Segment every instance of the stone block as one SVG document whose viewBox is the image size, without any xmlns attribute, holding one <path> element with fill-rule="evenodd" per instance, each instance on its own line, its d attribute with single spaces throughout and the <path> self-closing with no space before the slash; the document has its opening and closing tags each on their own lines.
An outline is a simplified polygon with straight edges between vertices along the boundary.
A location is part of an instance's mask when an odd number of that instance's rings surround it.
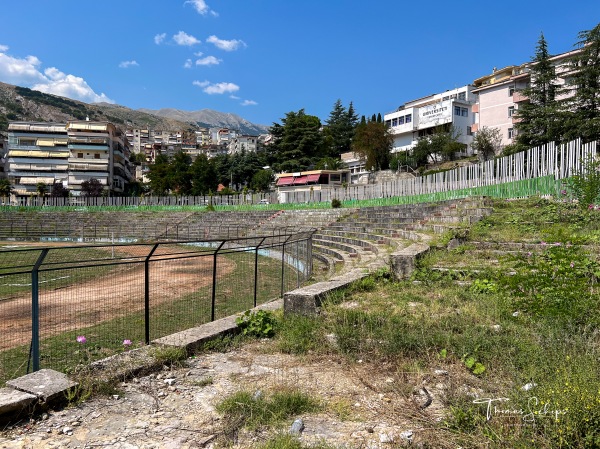
<svg viewBox="0 0 600 449">
<path fill-rule="evenodd" d="M 395 279 L 400 280 L 408 278 L 416 268 L 417 260 L 429 250 L 429 246 L 421 243 L 414 243 L 408 247 L 393 253 L 390 256 L 390 270 Z"/>
<path fill-rule="evenodd" d="M 23 410 L 30 406 L 33 402 L 37 400 L 37 396 L 11 388 L 0 388 L 0 415 L 4 415 L 10 413 Z"/>
<path fill-rule="evenodd" d="M 38 371 L 6 382 L 7 386 L 35 396 L 45 402 L 64 397 L 65 392 L 69 389 L 79 385 L 70 379 L 64 374 L 50 369 L 43 369 Z"/>
</svg>

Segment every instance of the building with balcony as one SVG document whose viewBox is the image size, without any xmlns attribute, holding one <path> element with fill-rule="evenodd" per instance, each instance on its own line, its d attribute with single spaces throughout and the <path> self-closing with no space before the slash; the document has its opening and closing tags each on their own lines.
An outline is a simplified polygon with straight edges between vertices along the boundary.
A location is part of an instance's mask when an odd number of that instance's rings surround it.
<svg viewBox="0 0 600 449">
<path fill-rule="evenodd" d="M 410 101 L 400 106 L 397 110 L 384 115 L 384 120 L 393 136 L 393 144 L 392 153 L 407 151 L 415 146 L 419 138 L 440 131 L 451 131 L 456 135 L 459 142 L 464 144 L 466 155 L 471 153 L 470 146 L 472 139 L 472 127 L 474 120 L 472 109 L 477 99 L 470 84 L 462 87 Z"/>
<path fill-rule="evenodd" d="M 118 194 L 123 192 L 126 185 L 132 178 L 129 160 L 130 151 L 126 135 L 109 122 L 73 121 L 66 123 L 26 122 L 10 122 L 8 128 L 8 139 L 5 157 L 5 174 L 13 185 L 15 194 L 19 196 L 37 195 L 37 184 L 45 183 L 51 191 L 53 184 L 61 184 L 76 196 L 81 195 L 81 184 L 93 178 L 97 179 L 111 191 Z"/>
<path fill-rule="evenodd" d="M 472 128 L 473 133 L 484 127 L 499 129 L 503 146 L 514 143 L 516 137 L 518 118 L 517 113 L 520 104 L 529 100 L 523 95 L 522 90 L 529 86 L 531 79 L 530 67 L 532 63 L 528 62 L 517 66 L 513 65 L 498 70 L 494 68 L 491 74 L 480 77 L 473 82 L 475 87 L 473 91 L 477 96 L 477 103 L 473 108 L 475 115 L 475 122 Z M 573 68 L 569 59 L 580 51 L 576 50 L 559 54 L 550 58 L 550 62 L 554 65 L 557 76 L 557 84 L 561 86 L 570 85 Z M 572 95 L 572 91 L 567 90 L 562 96 Z"/>
<path fill-rule="evenodd" d="M 340 157 L 345 166 L 346 169 L 348 169 L 350 178 L 349 183 L 352 184 L 367 184 L 369 179 L 369 171 L 366 170 L 366 159 L 362 156 L 356 153 L 352 152 L 348 152 L 346 153 L 342 153 Z"/>
<path fill-rule="evenodd" d="M 68 187 L 70 151 L 68 145 L 68 136 L 65 123 L 17 122 L 10 122 L 8 128 L 8 135 L 7 148 L 5 152 L 5 174 L 13 186 L 15 195 L 22 196 L 37 195 L 37 185 L 44 182 L 50 190 L 55 183 L 60 183 Z"/>
<path fill-rule="evenodd" d="M 229 141 L 228 146 L 228 153 L 233 154 L 238 153 L 242 151 L 251 152 L 256 152 L 258 147 L 258 135 L 237 135 Z"/>
</svg>

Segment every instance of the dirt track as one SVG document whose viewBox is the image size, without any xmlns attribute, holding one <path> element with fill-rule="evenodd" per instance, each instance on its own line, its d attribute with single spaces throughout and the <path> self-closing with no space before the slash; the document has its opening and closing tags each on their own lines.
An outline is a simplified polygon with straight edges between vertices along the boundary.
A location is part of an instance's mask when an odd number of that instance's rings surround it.
<svg viewBox="0 0 600 449">
<path fill-rule="evenodd" d="M 144 264 L 138 264 L 134 268 L 113 270 L 107 275 L 66 287 L 40 291 L 40 333 L 43 338 L 105 321 L 143 310 L 144 302 Z M 151 271 L 151 306 L 164 303 L 195 291 L 212 283 L 212 261 L 203 257 L 156 262 Z M 31 295 L 26 294 L 0 303 L 0 351 L 29 343 L 31 336 Z M 219 260 L 219 276 L 228 275 L 233 271 L 235 264 L 229 260 Z"/>
</svg>

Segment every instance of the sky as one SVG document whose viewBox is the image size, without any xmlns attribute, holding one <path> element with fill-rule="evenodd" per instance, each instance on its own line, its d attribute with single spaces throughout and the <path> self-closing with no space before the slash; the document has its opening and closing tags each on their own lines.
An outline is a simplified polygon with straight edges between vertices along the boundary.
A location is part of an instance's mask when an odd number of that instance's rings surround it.
<svg viewBox="0 0 600 449">
<path fill-rule="evenodd" d="M 531 59 L 542 31 L 553 55 L 573 49 L 580 31 L 594 28 L 600 21 L 600 0 L 578 0 L 570 4 L 555 0 L 527 0 L 509 3 L 465 0 L 386 1 L 332 0 L 102 0 L 0 0 L 0 81 L 88 102 L 104 101 L 132 108 L 171 108 L 193 111 L 207 108 L 237 114 L 254 123 L 269 126 L 285 117 L 285 113 L 302 109 L 325 122 L 338 98 L 346 108 L 351 102 L 359 116 L 390 112 L 407 101 L 469 84 L 497 68 L 524 63 Z"/>
</svg>

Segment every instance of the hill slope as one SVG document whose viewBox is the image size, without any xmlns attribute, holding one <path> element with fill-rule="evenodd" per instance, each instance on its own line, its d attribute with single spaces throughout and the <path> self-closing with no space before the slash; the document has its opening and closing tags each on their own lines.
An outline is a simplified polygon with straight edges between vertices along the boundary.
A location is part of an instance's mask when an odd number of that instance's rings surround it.
<svg viewBox="0 0 600 449">
<path fill-rule="evenodd" d="M 123 106 L 104 103 L 90 104 L 29 89 L 0 82 L 0 132 L 6 132 L 9 121 L 65 122 L 69 120 L 90 118 L 90 120 L 109 121 L 122 126 L 126 125 L 142 128 L 150 128 L 160 130 L 194 130 L 198 125 L 209 127 L 227 127 L 238 130 L 244 133 L 254 134 L 265 133 L 268 127 L 260 125 L 255 125 L 236 115 L 222 113 L 206 109 L 201 111 L 192 112 L 180 111 L 173 109 L 163 109 L 156 111 L 143 109 L 135 110 Z"/>
<path fill-rule="evenodd" d="M 164 108 L 159 110 L 143 109 L 138 109 L 138 111 L 164 117 L 186 122 L 191 122 L 195 123 L 199 126 L 206 127 L 221 127 L 234 129 L 246 134 L 262 134 L 268 132 L 269 127 L 252 123 L 235 114 L 229 113 L 224 113 L 209 109 L 205 109 L 194 111 L 185 111 L 169 108 Z"/>
</svg>

